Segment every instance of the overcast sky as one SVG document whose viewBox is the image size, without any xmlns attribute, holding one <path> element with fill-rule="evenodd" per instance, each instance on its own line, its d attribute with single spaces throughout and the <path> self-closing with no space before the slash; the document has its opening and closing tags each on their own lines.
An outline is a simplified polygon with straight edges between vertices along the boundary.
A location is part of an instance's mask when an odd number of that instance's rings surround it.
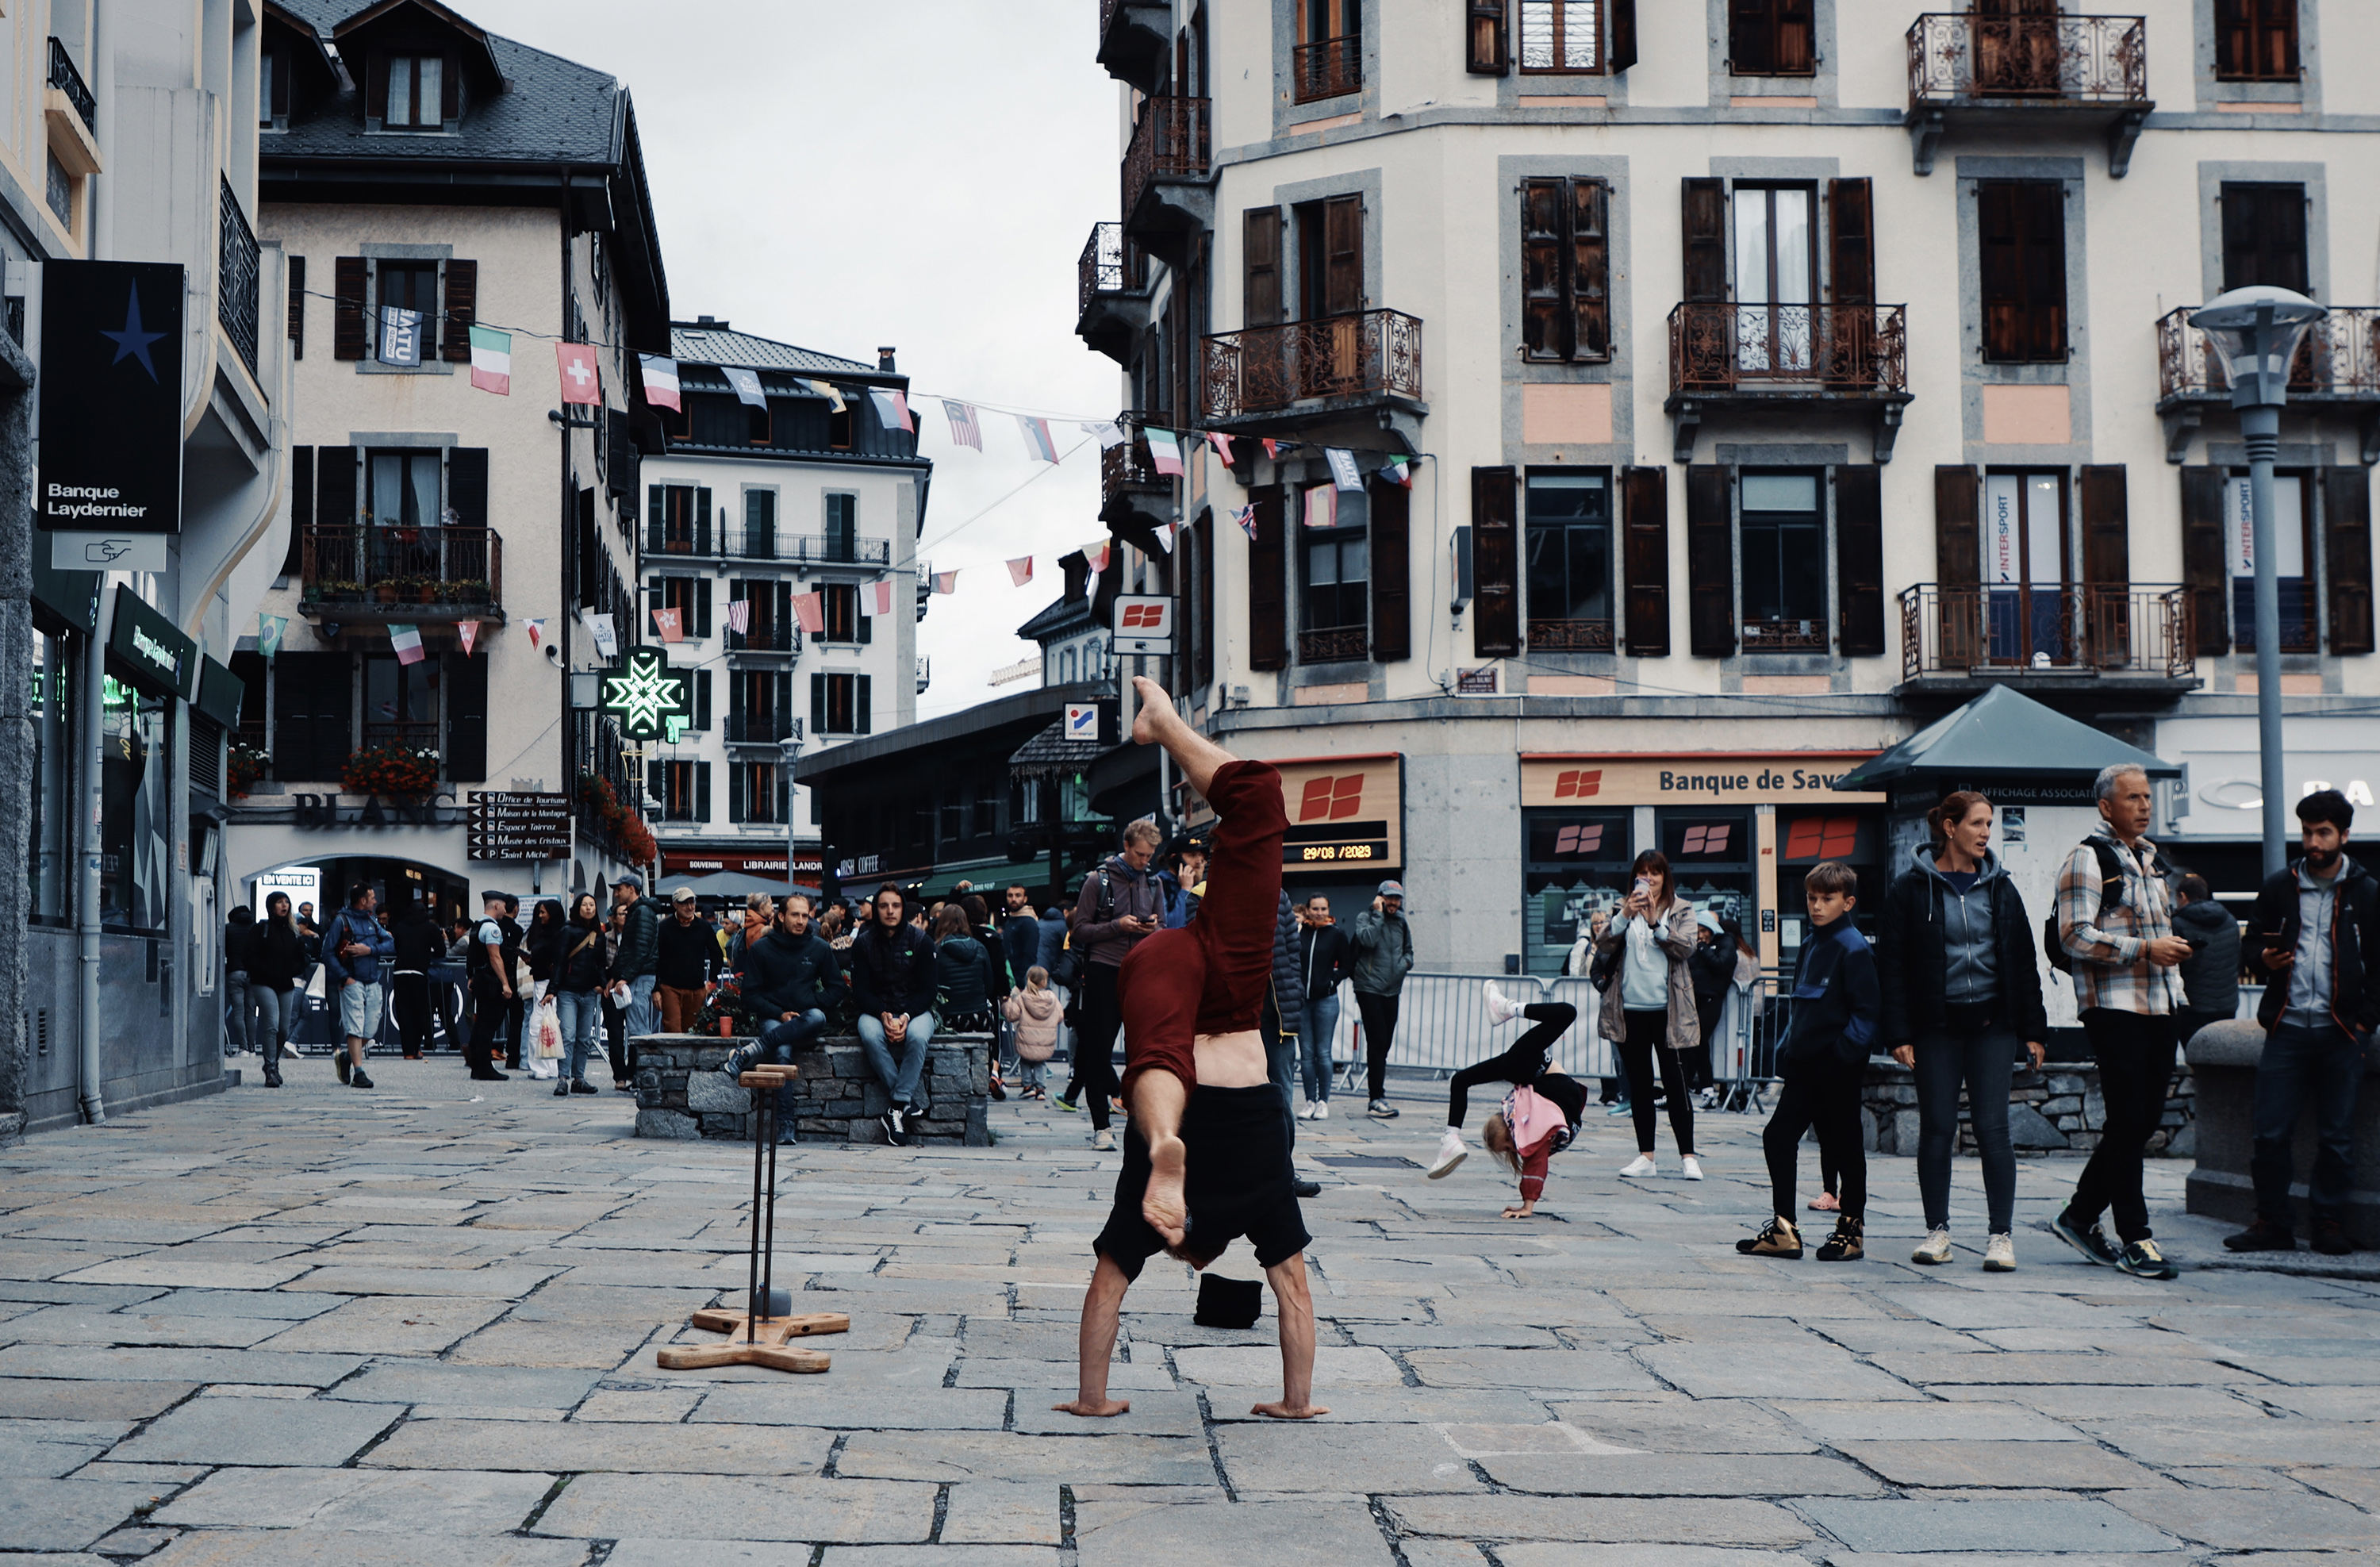
<svg viewBox="0 0 2380 1567">
<path fill-rule="evenodd" d="M 879 345 L 894 345 L 920 420 L 920 452 L 935 464 L 923 541 L 936 569 L 962 571 L 955 595 L 936 597 L 918 637 L 934 674 L 917 713 L 936 717 L 987 698 L 986 673 L 1036 652 L 1013 631 L 1058 595 L 1055 556 L 1099 536 L 1097 444 L 1083 444 L 1056 469 L 1027 459 L 1013 418 L 983 411 L 984 453 L 952 445 L 940 395 L 1070 417 L 1051 426 L 1062 454 L 1086 441 L 1074 420 L 1113 416 L 1122 403 L 1117 367 L 1074 337 L 1077 257 L 1092 224 L 1118 215 L 1117 89 L 1096 62 L 1097 0 L 938 0 L 858 5 L 783 0 L 454 0 L 457 10 L 491 30 L 620 77 L 634 96 L 675 318 L 712 314 L 755 334 L 872 363 Z M 1034 582 L 1013 588 L 1002 561 L 1029 552 L 1038 558 Z"/>
</svg>

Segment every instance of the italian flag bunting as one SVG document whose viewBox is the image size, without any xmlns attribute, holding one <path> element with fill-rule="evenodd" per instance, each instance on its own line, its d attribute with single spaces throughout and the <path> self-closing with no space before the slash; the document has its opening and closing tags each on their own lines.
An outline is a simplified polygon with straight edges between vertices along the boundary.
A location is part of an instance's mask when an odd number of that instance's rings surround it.
<svg viewBox="0 0 2380 1567">
<path fill-rule="evenodd" d="M 508 396 L 511 375 L 510 334 L 473 324 L 468 329 L 470 358 L 470 383 L 474 388 Z"/>
</svg>

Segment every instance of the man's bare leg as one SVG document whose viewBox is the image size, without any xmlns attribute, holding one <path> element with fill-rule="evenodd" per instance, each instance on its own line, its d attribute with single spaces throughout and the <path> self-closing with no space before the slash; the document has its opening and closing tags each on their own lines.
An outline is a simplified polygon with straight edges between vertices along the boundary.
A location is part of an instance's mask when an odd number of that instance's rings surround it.
<svg viewBox="0 0 2380 1567">
<path fill-rule="evenodd" d="M 1131 1282 L 1114 1262 L 1103 1254 L 1099 1257 L 1082 1308 L 1078 1342 L 1079 1368 L 1077 1399 L 1053 1406 L 1054 1411 L 1089 1417 L 1110 1417 L 1129 1412 L 1129 1402 L 1108 1399 L 1109 1367 L 1119 1328 L 1121 1304 Z M 1308 1337 L 1310 1363 L 1311 1327 L 1309 1318 Z"/>
<path fill-rule="evenodd" d="M 1284 1396 L 1279 1403 L 1255 1404 L 1252 1414 L 1284 1419 L 1306 1419 L 1329 1414 L 1329 1409 L 1312 1403 L 1312 1381 L 1317 1333 L 1303 1251 L 1266 1270 L 1274 1294 L 1283 1367 Z"/>
<path fill-rule="evenodd" d="M 1145 676 L 1135 676 L 1137 708 L 1131 736 L 1138 744 L 1160 744 L 1169 752 L 1192 789 L 1202 796 L 1207 796 L 1215 772 L 1237 759 L 1190 727 L 1175 710 L 1172 699 L 1158 683 Z"/>
<path fill-rule="evenodd" d="M 1128 1103 L 1134 1129 L 1147 1141 L 1152 1164 L 1141 1208 L 1144 1220 L 1163 1237 L 1169 1247 L 1181 1245 L 1186 1233 L 1186 1148 L 1179 1134 L 1188 1092 L 1181 1079 L 1172 1073 L 1152 1067 L 1138 1074 Z"/>
</svg>

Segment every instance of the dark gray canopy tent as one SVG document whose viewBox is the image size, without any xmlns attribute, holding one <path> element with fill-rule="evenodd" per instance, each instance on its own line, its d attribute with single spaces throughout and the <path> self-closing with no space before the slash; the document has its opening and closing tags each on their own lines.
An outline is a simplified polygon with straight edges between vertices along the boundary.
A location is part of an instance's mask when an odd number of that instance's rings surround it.
<svg viewBox="0 0 2380 1567">
<path fill-rule="evenodd" d="M 1911 793 L 1931 786 L 2087 783 L 2109 765 L 2137 766 L 2151 778 L 2179 777 L 2182 768 L 2058 712 L 2008 686 L 1996 686 L 1836 781 L 1836 790 Z"/>
</svg>

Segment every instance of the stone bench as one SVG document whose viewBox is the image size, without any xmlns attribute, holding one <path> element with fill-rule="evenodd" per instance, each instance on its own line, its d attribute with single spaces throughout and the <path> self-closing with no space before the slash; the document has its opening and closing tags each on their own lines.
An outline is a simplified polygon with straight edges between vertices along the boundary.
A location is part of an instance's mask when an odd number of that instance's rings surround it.
<svg viewBox="0 0 2380 1567">
<path fill-rule="evenodd" d="M 2211 1024 L 2192 1039 L 2185 1050 L 2192 1069 L 2203 1082 L 2196 1165 L 2185 1183 L 2187 1211 L 2245 1225 L 2256 1215 L 2250 1161 L 2252 1150 L 2254 1080 L 2265 1040 L 2265 1029 L 2252 1020 Z M 2354 1128 L 2354 1171 L 2346 1225 L 2359 1248 L 2380 1249 L 2380 1074 L 2367 1069 L 2356 1111 Z M 2292 1148 L 2294 1227 L 2301 1237 L 2312 1228 L 2306 1189 L 2316 1147 L 2314 1107 L 2310 1101 L 2301 1108 Z"/>
<path fill-rule="evenodd" d="M 655 1034 L 634 1039 L 638 1137 L 750 1141 L 751 1095 L 719 1070 L 730 1051 L 751 1040 L 685 1034 Z M 830 1035 L 796 1054 L 793 1126 L 800 1140 L 883 1144 L 886 1140 L 880 1118 L 889 1107 L 888 1096 L 870 1070 L 856 1037 Z M 922 1084 L 929 1099 L 929 1115 L 917 1125 L 917 1143 L 930 1146 L 990 1147 L 988 1118 L 991 1035 L 936 1035 Z"/>
<path fill-rule="evenodd" d="M 2037 1071 L 2022 1064 L 2012 1074 L 2010 1124 L 2012 1146 L 2021 1152 L 2066 1151 L 2087 1152 L 2096 1147 L 2106 1114 L 2096 1063 L 2051 1062 Z M 1921 1122 L 1913 1072 L 1885 1056 L 1872 1056 L 1863 1086 L 1863 1135 L 1868 1152 L 1912 1157 L 1917 1152 Z M 2151 1134 L 2145 1153 L 2150 1157 L 2187 1158 L 2198 1148 L 2197 1086 L 2192 1069 L 2178 1065 L 2158 1128 Z M 1972 1155 L 1975 1148 L 1971 1115 L 1962 1097 L 1956 1152 Z"/>
</svg>

